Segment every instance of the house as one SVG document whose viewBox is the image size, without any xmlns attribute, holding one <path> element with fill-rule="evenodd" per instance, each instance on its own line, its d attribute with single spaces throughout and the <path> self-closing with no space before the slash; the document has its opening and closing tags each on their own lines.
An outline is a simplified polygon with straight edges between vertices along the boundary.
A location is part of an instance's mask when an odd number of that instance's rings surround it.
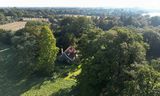
<svg viewBox="0 0 160 96">
<path fill-rule="evenodd" d="M 61 53 L 60 60 L 62 61 L 73 62 L 76 58 L 76 54 L 77 56 L 76 51 L 76 49 L 72 46 L 68 47 L 63 53 L 63 49 L 61 49 Z"/>
</svg>

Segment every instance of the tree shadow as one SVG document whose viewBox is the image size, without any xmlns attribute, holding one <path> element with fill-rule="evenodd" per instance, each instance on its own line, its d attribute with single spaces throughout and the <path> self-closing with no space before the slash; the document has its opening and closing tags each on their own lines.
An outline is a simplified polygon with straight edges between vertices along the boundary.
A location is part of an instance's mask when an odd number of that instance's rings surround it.
<svg viewBox="0 0 160 96">
<path fill-rule="evenodd" d="M 78 89 L 77 88 L 73 86 L 74 87 L 70 88 L 62 89 L 57 92 L 52 94 L 51 96 L 79 96 L 78 93 Z"/>
<path fill-rule="evenodd" d="M 71 89 L 62 89 L 60 90 L 56 93 L 55 93 L 50 96 L 75 96 L 71 93 Z"/>
<path fill-rule="evenodd" d="M 35 75 L 30 75 L 26 76 L 22 74 L 19 74 L 19 71 L 16 70 L 16 66 L 17 67 L 14 61 L 16 60 L 15 56 L 14 55 L 13 50 L 9 50 L 9 51 L 1 53 L 0 54 L 0 96 L 19 96 L 33 87 L 39 89 L 41 85 L 42 85 L 44 81 L 51 79 L 50 77 L 39 77 Z"/>
</svg>

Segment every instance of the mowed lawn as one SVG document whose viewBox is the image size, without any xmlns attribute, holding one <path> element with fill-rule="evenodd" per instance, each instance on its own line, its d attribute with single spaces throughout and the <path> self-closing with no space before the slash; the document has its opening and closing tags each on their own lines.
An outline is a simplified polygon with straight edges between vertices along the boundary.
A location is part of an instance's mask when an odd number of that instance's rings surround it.
<svg viewBox="0 0 160 96">
<path fill-rule="evenodd" d="M 25 76 L 21 76 L 17 74 L 19 73 L 16 69 L 18 68 L 15 63 L 16 57 L 15 59 L 14 52 L 10 46 L 5 46 L 7 45 L 0 44 L 0 50 L 5 50 L 3 49 L 9 48 L 9 50 L 7 50 L 0 52 L 0 96 L 70 96 L 72 95 L 67 95 L 65 91 L 71 88 L 76 82 L 73 80 L 67 80 L 63 78 L 52 79 L 51 77 L 43 77 L 31 76 L 29 77 Z"/>
<path fill-rule="evenodd" d="M 16 31 L 25 27 L 26 22 L 22 21 L 18 21 L 20 22 L 15 22 L 6 24 L 0 25 L 0 29 L 7 30 Z"/>
</svg>

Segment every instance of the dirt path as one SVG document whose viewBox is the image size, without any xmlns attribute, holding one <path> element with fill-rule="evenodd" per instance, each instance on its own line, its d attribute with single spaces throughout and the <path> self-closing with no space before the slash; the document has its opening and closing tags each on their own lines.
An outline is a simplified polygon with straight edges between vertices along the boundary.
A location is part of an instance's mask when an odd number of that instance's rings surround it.
<svg viewBox="0 0 160 96">
<path fill-rule="evenodd" d="M 10 49 L 11 48 L 5 48 L 7 49 L 0 50 L 0 53 L 6 51 Z"/>
</svg>

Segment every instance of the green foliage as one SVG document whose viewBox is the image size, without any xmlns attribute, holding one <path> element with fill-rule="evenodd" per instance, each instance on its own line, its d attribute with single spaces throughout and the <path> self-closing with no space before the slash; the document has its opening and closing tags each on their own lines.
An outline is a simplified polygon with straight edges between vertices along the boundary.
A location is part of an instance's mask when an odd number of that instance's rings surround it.
<svg viewBox="0 0 160 96">
<path fill-rule="evenodd" d="M 36 71 L 37 71 L 43 74 L 48 74 L 50 75 L 53 71 L 54 67 L 53 66 L 54 62 L 56 59 L 58 51 L 58 48 L 56 46 L 56 41 L 53 35 L 51 30 L 47 27 L 43 27 L 41 30 L 41 32 L 40 37 L 38 42 L 39 48 L 37 60 Z"/>
<path fill-rule="evenodd" d="M 160 72 L 160 58 L 158 59 L 157 59 L 153 60 L 155 59 L 151 60 L 151 67 L 152 65 L 154 69 Z"/>
<path fill-rule="evenodd" d="M 0 53 L 0 96 L 73 96 L 68 92 L 72 89 L 71 87 L 77 84 L 76 83 L 74 80 L 66 80 L 62 77 L 63 78 L 55 78 L 55 74 L 53 77 L 41 77 L 36 75 L 26 76 L 26 74 L 20 75 L 18 74 L 21 73 L 22 73 L 22 68 L 24 67 L 26 68 L 26 66 L 24 66 L 21 64 L 18 66 L 23 66 L 19 69 L 19 68 L 16 63 L 17 58 L 18 59 L 15 55 L 17 51 L 13 50 L 12 51 L 12 46 L 7 46 L 4 44 L 0 44 L 0 49 L 4 49 L 9 48 L 11 49 L 1 52 Z M 60 68 L 63 72 L 66 70 L 66 66 L 64 69 Z M 21 70 L 20 72 L 16 71 L 18 70 Z M 68 72 L 69 71 L 65 72 L 68 73 Z M 69 67 L 71 66 L 67 66 Z M 70 69 L 72 68 L 68 68 Z M 28 70 L 24 70 L 26 71 Z"/>
<path fill-rule="evenodd" d="M 58 39 L 57 46 L 65 49 L 67 48 L 67 47 L 76 43 L 76 39 L 80 38 L 85 30 L 86 30 L 91 27 L 93 23 L 92 23 L 91 19 L 84 17 L 67 17 L 63 19 L 60 23 L 60 27 L 61 29 L 59 33 L 56 33 L 58 37 L 57 41 Z"/>
<path fill-rule="evenodd" d="M 11 39 L 13 35 L 12 32 L 3 30 L 0 29 L 0 42 L 6 44 L 11 44 Z"/>
<path fill-rule="evenodd" d="M 0 13 L 0 24 L 1 24 L 5 23 L 5 19 L 6 19 L 3 13 Z"/>
<path fill-rule="evenodd" d="M 156 32 L 153 30 L 145 30 L 144 34 L 143 32 L 144 41 L 149 44 L 150 47 L 148 51 L 147 49 L 147 57 L 150 59 L 155 58 L 159 58 L 160 56 L 160 51 L 159 53 L 160 45 L 160 33 Z"/>
<path fill-rule="evenodd" d="M 115 26 L 119 25 L 120 27 L 121 25 L 117 18 L 116 18 L 109 16 L 107 17 L 102 17 L 98 19 L 99 18 L 95 19 L 94 18 L 94 22 L 96 20 L 95 24 L 100 28 L 104 30 L 108 30 L 114 27 Z"/>
<path fill-rule="evenodd" d="M 80 51 L 80 52 L 79 56 L 83 58 L 88 58 L 88 57 L 93 55 L 95 52 L 96 51 L 97 51 L 99 46 L 94 46 L 96 45 L 94 44 L 98 45 L 98 43 L 96 44 L 96 43 L 99 37 L 100 38 L 104 32 L 100 29 L 96 28 L 91 28 L 89 29 L 84 31 L 83 35 L 82 36 L 78 42 L 78 48 Z"/>
<path fill-rule="evenodd" d="M 76 39 L 74 35 L 75 34 L 69 33 L 67 33 L 63 36 L 61 36 L 57 39 L 58 43 L 57 41 L 57 46 L 59 46 L 61 48 L 67 49 L 68 47 L 75 44 L 76 43 Z"/>
<path fill-rule="evenodd" d="M 20 69 L 22 70 L 19 70 L 19 73 L 23 73 L 24 75 L 33 73 L 35 69 L 36 59 L 38 55 L 39 46 L 38 45 L 38 40 L 40 33 L 40 29 L 36 27 L 32 28 L 28 28 L 30 27 L 22 29 L 18 31 L 17 31 L 13 37 L 12 36 L 12 41 L 13 47 L 16 53 L 15 52 L 17 59 L 14 61 L 18 64 L 14 65 L 17 66 L 17 70 Z"/>
<path fill-rule="evenodd" d="M 46 22 L 36 21 L 30 21 L 28 22 L 27 22 L 26 26 L 29 27 L 42 26 L 48 26 L 50 25 Z"/>
<path fill-rule="evenodd" d="M 20 30 L 16 32 L 14 38 L 13 36 L 12 41 L 14 45 L 14 47 L 17 52 L 17 56 L 18 60 L 17 61 L 19 65 L 22 69 L 21 72 L 29 74 L 36 73 L 40 75 L 51 75 L 52 71 L 53 73 L 54 66 L 53 66 L 58 52 L 58 48 L 56 46 L 56 41 L 53 35 L 51 30 L 47 27 L 49 26 L 40 26 L 36 25 L 31 27 L 27 26 L 25 29 Z"/>
<path fill-rule="evenodd" d="M 135 77 L 133 81 L 132 79 L 132 84 L 134 85 L 130 85 L 135 87 L 131 90 L 127 92 L 130 92 L 130 94 L 135 94 L 137 96 L 158 96 L 159 93 L 160 95 L 160 72 L 157 71 L 153 68 L 154 67 L 147 64 L 142 64 L 144 65 L 137 65 L 136 68 L 135 73 Z"/>
<path fill-rule="evenodd" d="M 154 26 L 159 26 L 160 24 L 160 17 L 158 16 L 154 16 L 156 17 L 152 17 L 151 20 L 151 25 Z"/>
<path fill-rule="evenodd" d="M 160 92 L 160 59 L 156 59 L 160 57 L 160 37 L 159 33 L 160 17 L 156 16 L 157 17 L 142 16 L 142 11 L 137 11 L 131 12 L 130 8 L 126 10 L 118 9 L 77 9 L 72 8 L 66 9 L 60 8 L 49 8 L 39 9 L 35 8 L 31 9 L 27 8 L 5 8 L 0 10 L 0 24 L 16 21 L 23 17 L 36 18 L 40 17 L 49 18 L 51 24 L 51 28 L 55 30 L 54 34 L 57 39 L 57 44 L 52 32 L 49 28 L 49 24 L 45 22 L 29 21 L 24 29 L 17 31 L 14 35 L 8 31 L 0 30 L 0 43 L 7 44 L 13 44 L 15 53 L 4 56 L 5 52 L 13 51 L 12 48 L 6 48 L 10 51 L 1 48 L 6 51 L 1 51 L 0 60 L 1 66 L 0 89 L 0 96 L 2 92 L 7 95 L 15 95 L 20 94 L 23 90 L 24 95 L 46 95 L 71 96 L 72 91 L 70 87 L 75 84 L 75 82 L 78 74 L 79 75 L 77 88 L 79 87 L 81 96 L 114 96 L 159 96 Z M 59 66 L 59 61 L 55 69 L 55 62 L 58 51 L 57 46 L 65 49 L 71 45 L 78 45 L 78 55 L 82 65 L 81 67 L 73 71 L 74 67 L 78 65 L 70 66 Z M 52 75 L 53 70 L 57 72 L 54 78 L 59 75 L 66 78 L 55 79 L 55 83 L 49 80 L 41 82 L 42 83 L 34 86 L 26 83 L 27 80 L 18 81 L 17 79 L 10 83 L 9 77 L 16 73 L 25 73 L 22 77 L 27 75 L 35 73 L 39 75 Z M 126 26 L 139 31 L 134 33 L 133 30 L 124 28 L 113 28 L 116 26 Z M 137 35 L 143 30 L 144 41 L 141 35 Z M 40 80 L 31 80 L 36 85 Z M 146 54 L 150 61 L 145 61 Z M 23 86 L 28 85 L 23 89 L 17 87 Z M 18 90 L 10 93 L 10 91 L 15 89 L 18 88 Z M 73 14 L 80 14 L 85 16 L 78 16 Z M 150 47 L 147 51 L 148 45 L 146 44 L 147 42 Z M 144 27 L 151 29 L 147 31 Z M 17 77 L 17 74 L 12 77 Z M 11 63 L 6 66 L 7 63 Z M 155 60 L 150 60 L 154 58 Z M 67 14 L 69 15 L 62 15 Z"/>
<path fill-rule="evenodd" d="M 97 96 L 101 94 L 103 95 L 101 96 L 126 96 L 122 93 L 124 93 L 126 89 L 130 87 L 126 82 L 132 81 L 134 77 L 127 72 L 131 71 L 132 67 L 135 63 L 141 63 L 145 60 L 146 50 L 147 47 L 143 40 L 142 36 L 132 32 L 133 31 L 128 29 L 122 28 L 115 28 L 105 33 L 100 33 L 92 38 L 86 38 L 86 43 L 83 47 L 85 48 L 80 48 L 80 53 L 86 52 L 85 49 L 90 49 L 88 53 L 87 52 L 83 59 L 82 70 L 82 71 L 78 79 L 78 84 L 80 88 L 80 92 L 81 96 Z M 89 45 L 90 46 L 85 46 L 85 45 Z M 126 94 L 127 96 L 130 94 Z M 93 38 L 96 37 L 98 38 Z M 83 58 L 83 53 L 82 55 Z"/>
</svg>

